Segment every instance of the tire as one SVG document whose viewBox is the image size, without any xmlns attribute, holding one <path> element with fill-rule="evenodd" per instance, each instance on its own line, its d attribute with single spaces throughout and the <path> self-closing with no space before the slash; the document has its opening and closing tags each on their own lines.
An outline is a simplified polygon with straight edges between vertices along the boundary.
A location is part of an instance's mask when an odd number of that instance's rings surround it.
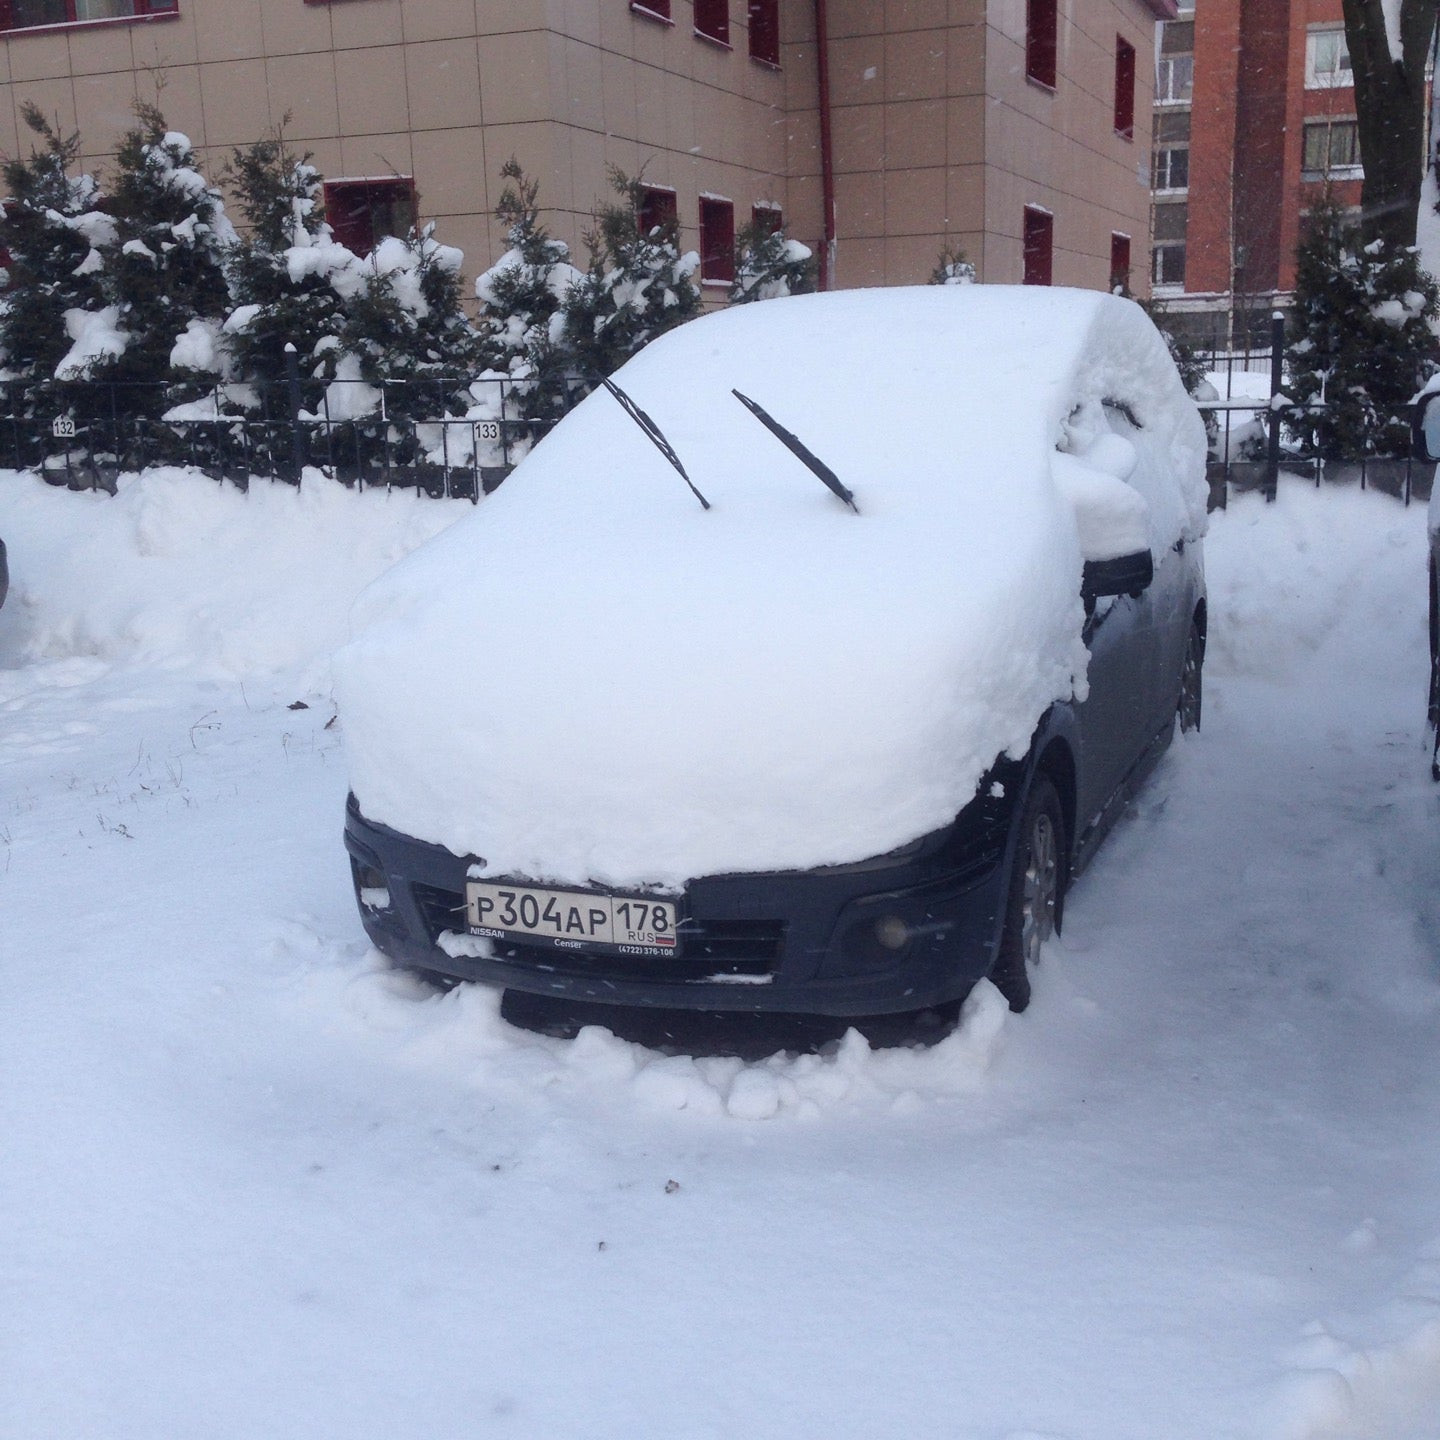
<svg viewBox="0 0 1440 1440">
<path fill-rule="evenodd" d="M 1192 621 L 1182 664 L 1177 712 L 1181 732 L 1197 732 L 1201 729 L 1203 689 L 1204 640 L 1198 623 Z"/>
<path fill-rule="evenodd" d="M 1068 868 L 1063 811 L 1053 782 L 1041 772 L 1034 777 L 1023 808 L 1015 853 L 1007 885 L 1006 912 L 999 950 L 990 978 L 1016 1013 L 1026 1010 L 1031 998 L 1031 968 L 1039 962 L 1041 947 L 1060 927 Z"/>
</svg>

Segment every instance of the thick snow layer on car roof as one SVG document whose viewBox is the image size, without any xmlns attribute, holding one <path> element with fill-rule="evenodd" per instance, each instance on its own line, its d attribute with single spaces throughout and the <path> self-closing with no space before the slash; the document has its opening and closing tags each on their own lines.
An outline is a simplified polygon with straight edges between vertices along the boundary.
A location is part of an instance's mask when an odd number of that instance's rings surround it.
<svg viewBox="0 0 1440 1440">
<path fill-rule="evenodd" d="M 1057 441 L 1084 452 L 1084 416 L 1117 395 L 1188 478 L 1187 500 L 1149 518 L 1171 537 L 1203 527 L 1203 434 L 1156 331 L 1133 303 L 1091 292 L 936 286 L 774 300 L 697 319 L 651 345 L 615 377 L 664 432 L 712 507 L 707 512 L 609 393 L 593 393 L 476 512 L 382 577 L 356 604 L 354 640 L 336 659 L 353 790 L 370 818 L 484 861 L 488 872 L 564 882 L 675 887 L 698 874 L 836 864 L 878 854 L 949 822 L 1000 753 L 1022 754 L 1044 709 L 1085 683 L 1075 512 L 1050 473 Z M 831 466 L 856 495 L 857 515 L 826 489 L 730 393 L 749 394 Z"/>
</svg>

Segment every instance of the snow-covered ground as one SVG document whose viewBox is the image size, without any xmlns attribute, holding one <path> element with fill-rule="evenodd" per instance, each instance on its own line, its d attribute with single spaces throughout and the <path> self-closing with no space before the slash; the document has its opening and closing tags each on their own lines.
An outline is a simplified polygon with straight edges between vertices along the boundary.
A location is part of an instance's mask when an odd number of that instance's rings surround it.
<svg viewBox="0 0 1440 1440">
<path fill-rule="evenodd" d="M 0 1435 L 17 1440 L 390 1440 L 394 1437 L 943 1437 L 947 1440 L 1432 1440 L 1440 1431 L 1440 801 L 1424 747 L 1424 513 L 1383 497 L 1283 482 L 1278 505 L 1238 499 L 1207 540 L 1213 606 L 1204 732 L 1179 743 L 1076 890 L 1026 1016 L 1012 1017 L 983 985 L 958 1032 L 930 1051 L 871 1052 L 853 1037 L 831 1053 L 758 1062 L 661 1056 L 593 1030 L 568 1043 L 511 1030 L 483 990 L 439 994 L 385 971 L 360 934 L 339 835 L 345 779 L 324 661 L 355 588 L 465 506 L 257 486 L 247 500 L 193 477 L 154 475 L 109 500 L 0 474 L 0 532 L 10 545 L 13 588 L 0 627 Z"/>
</svg>

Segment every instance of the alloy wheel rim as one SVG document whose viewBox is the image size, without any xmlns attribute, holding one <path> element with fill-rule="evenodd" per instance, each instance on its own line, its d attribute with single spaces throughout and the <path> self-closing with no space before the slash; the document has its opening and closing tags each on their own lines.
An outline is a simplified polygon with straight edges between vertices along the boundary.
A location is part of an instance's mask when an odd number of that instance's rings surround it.
<svg viewBox="0 0 1440 1440">
<path fill-rule="evenodd" d="M 1058 850 L 1055 827 L 1051 815 L 1042 813 L 1035 818 L 1030 838 L 1028 860 L 1024 877 L 1024 891 L 1022 947 L 1026 962 L 1032 965 L 1038 962 L 1041 945 L 1054 934 L 1056 905 L 1058 894 Z"/>
<path fill-rule="evenodd" d="M 1182 674 L 1180 716 L 1182 729 L 1189 730 L 1197 728 L 1199 707 L 1198 698 L 1198 684 L 1200 672 L 1200 660 L 1193 638 L 1187 647 Z"/>
</svg>

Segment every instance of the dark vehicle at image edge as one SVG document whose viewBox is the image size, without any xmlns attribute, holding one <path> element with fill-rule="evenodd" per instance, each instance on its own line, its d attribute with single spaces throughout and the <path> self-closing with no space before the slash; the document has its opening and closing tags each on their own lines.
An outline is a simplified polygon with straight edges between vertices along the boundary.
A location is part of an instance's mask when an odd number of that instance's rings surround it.
<svg viewBox="0 0 1440 1440">
<path fill-rule="evenodd" d="M 1427 711 L 1427 720 L 1432 733 L 1432 778 L 1440 782 L 1440 496 L 1432 482 L 1428 527 L 1429 551 L 1428 562 L 1429 598 L 1428 613 L 1430 662 Z M 1431 390 L 1418 397 L 1413 418 L 1413 440 L 1415 457 L 1431 464 L 1440 463 L 1440 391 Z"/>
<path fill-rule="evenodd" d="M 403 967 L 539 995 L 612 1006 L 855 1017 L 913 1012 L 954 1002 L 989 975 L 1015 1010 L 1030 1000 L 1029 968 L 1061 919 L 1067 884 L 1083 869 L 1111 824 L 1168 746 L 1175 728 L 1198 729 L 1207 619 L 1199 540 L 1179 538 L 1157 555 L 1146 551 L 1086 563 L 1081 584 L 1090 691 L 1088 699 L 1059 698 L 1043 713 L 1023 757 L 998 757 L 953 822 L 895 851 L 858 862 L 807 869 L 706 875 L 691 879 L 674 901 L 676 930 L 669 953 L 628 953 L 619 945 L 573 945 L 484 927 L 489 939 L 476 944 L 476 911 L 466 905 L 474 860 L 368 819 L 351 794 L 344 833 L 363 925 L 374 946 Z M 605 891 L 522 876 L 490 888 L 488 904 L 537 910 L 551 890 L 574 902 Z M 1116 434 L 1135 434 L 1137 417 L 1125 403 L 1106 399 L 1106 419 Z M 1176 482 L 1153 474 L 1147 483 L 1163 487 Z"/>
<path fill-rule="evenodd" d="M 0 607 L 4 604 L 8 591 L 9 584 L 7 554 L 3 539 L 0 539 Z"/>
</svg>

